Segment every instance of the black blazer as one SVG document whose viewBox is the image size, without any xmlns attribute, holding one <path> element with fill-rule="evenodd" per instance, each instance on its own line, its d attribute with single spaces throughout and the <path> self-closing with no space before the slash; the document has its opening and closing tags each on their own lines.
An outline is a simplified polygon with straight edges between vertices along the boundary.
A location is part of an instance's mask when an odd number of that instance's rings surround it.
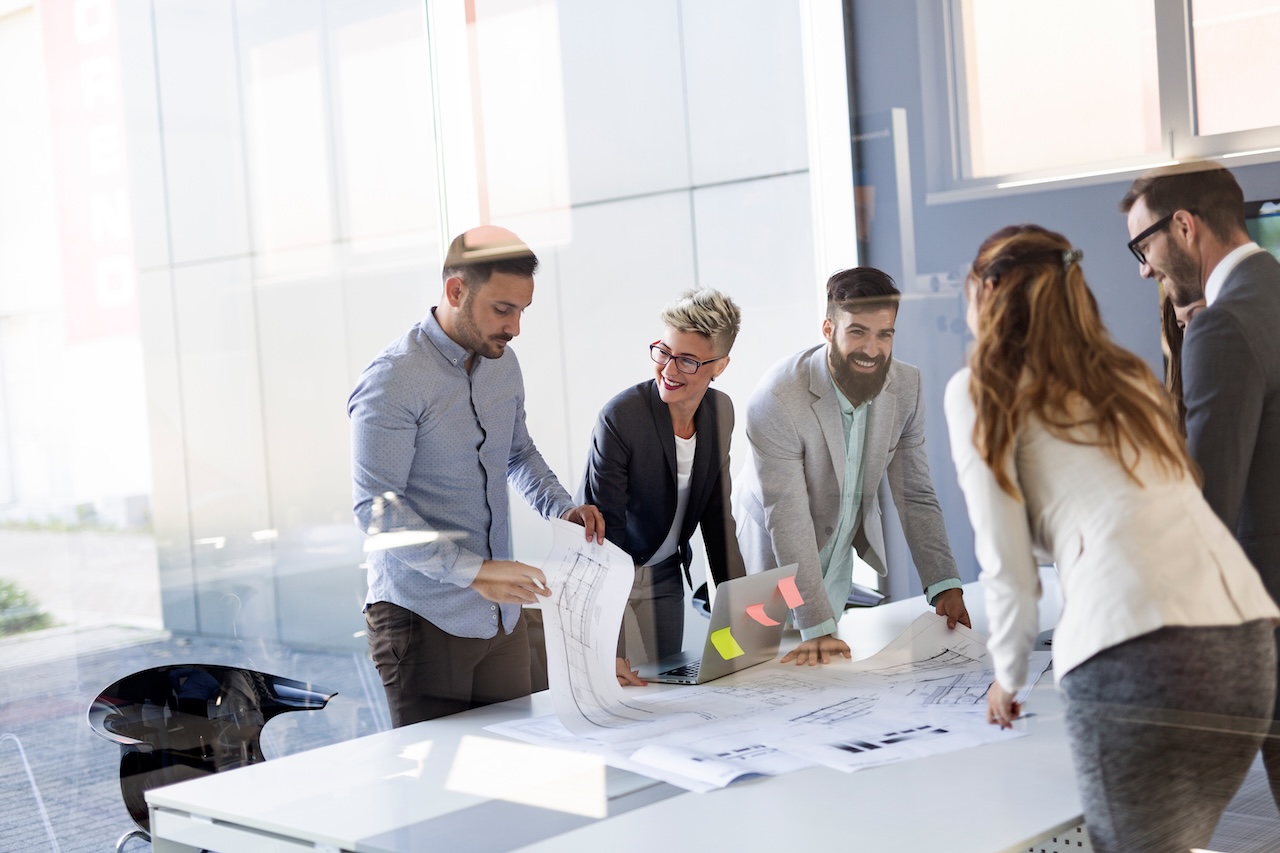
<svg viewBox="0 0 1280 853">
<path fill-rule="evenodd" d="M 665 541 L 677 508 L 677 475 L 674 431 L 668 407 L 660 398 L 655 381 L 651 379 L 620 392 L 603 407 L 594 430 L 579 502 L 597 505 L 605 520 L 605 536 L 629 554 L 637 565 L 644 565 Z M 687 579 L 691 555 L 689 541 L 696 525 L 701 525 L 712 579 L 716 583 L 745 574 L 730 506 L 731 478 L 729 467 L 729 450 L 734 421 L 733 408 L 729 396 L 709 388 L 694 417 L 697 440 L 690 481 L 690 493 L 679 539 L 679 554 Z"/>
</svg>

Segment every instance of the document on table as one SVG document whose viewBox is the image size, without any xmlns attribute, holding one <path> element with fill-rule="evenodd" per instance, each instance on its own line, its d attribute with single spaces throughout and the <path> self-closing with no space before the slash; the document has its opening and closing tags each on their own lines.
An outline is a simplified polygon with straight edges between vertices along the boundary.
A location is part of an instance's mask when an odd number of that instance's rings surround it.
<svg viewBox="0 0 1280 853">
<path fill-rule="evenodd" d="M 551 717 L 512 721 L 488 728 L 528 742 L 597 753 L 612 765 L 701 792 L 755 775 L 777 775 L 819 763 L 845 772 L 1026 735 L 988 725 L 981 713 L 992 674 L 983 639 L 966 628 L 946 629 L 946 618 L 926 612 L 886 648 L 862 661 L 817 667 L 797 667 L 766 663 L 705 684 L 652 692 L 616 687 L 612 661 L 617 621 L 613 621 L 605 648 L 608 657 L 596 663 L 611 683 L 594 683 L 587 702 L 574 692 L 576 706 L 589 706 L 596 717 L 612 714 L 605 727 L 594 724 L 570 731 L 571 714 L 561 711 L 553 670 L 552 691 L 563 726 Z M 636 723 L 640 712 L 668 724 L 653 727 Z M 547 623 L 549 658 L 555 627 Z M 1048 661 L 1033 662 L 1032 673 L 1041 672 Z M 560 678 L 577 677 L 570 671 Z"/>
<path fill-rule="evenodd" d="M 804 726 L 809 730 L 770 744 L 784 751 L 842 771 L 848 772 L 909 759 L 929 756 L 1021 736 L 1026 733 L 1001 729 L 974 718 L 957 715 L 951 721 L 931 722 L 920 716 L 895 716 L 876 714 L 848 720 L 826 727 L 828 731 L 813 731 L 814 725 Z"/>
<path fill-rule="evenodd" d="M 572 733 L 607 741 L 616 737 L 635 737 L 629 730 L 641 725 L 648 736 L 660 728 L 682 727 L 690 722 L 641 705 L 618 684 L 615 673 L 617 638 L 635 573 L 633 560 L 612 542 L 601 544 L 586 541 L 582 527 L 559 519 L 551 519 L 554 534 L 552 551 L 543 565 L 551 594 L 541 605 L 545 629 L 549 684 L 555 710 L 561 722 Z"/>
<path fill-rule="evenodd" d="M 913 682 L 936 672 L 952 672 L 959 668 L 971 668 L 987 664 L 988 658 L 985 643 L 981 637 L 962 624 L 957 624 L 953 630 L 946 627 L 946 618 L 925 612 L 914 621 L 907 629 L 885 648 L 868 658 L 853 662 L 846 667 L 858 673 L 877 677 L 889 685 Z"/>
</svg>

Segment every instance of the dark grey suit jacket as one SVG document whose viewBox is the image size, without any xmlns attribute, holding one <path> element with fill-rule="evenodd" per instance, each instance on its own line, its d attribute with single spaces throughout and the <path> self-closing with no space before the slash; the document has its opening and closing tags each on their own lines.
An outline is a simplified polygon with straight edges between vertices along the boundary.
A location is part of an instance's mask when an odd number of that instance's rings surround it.
<svg viewBox="0 0 1280 853">
<path fill-rule="evenodd" d="M 627 552 L 638 565 L 645 565 L 667 538 L 677 509 L 677 475 L 674 431 L 668 407 L 659 396 L 654 379 L 619 392 L 600 412 L 593 435 L 579 502 L 595 504 L 604 516 L 606 537 Z M 711 576 L 716 583 L 745 574 L 730 506 L 729 448 L 735 418 L 729 397 L 710 388 L 695 415 L 696 444 L 690 483 L 690 495 L 679 537 L 681 561 L 687 575 L 691 556 L 689 542 L 696 526 L 701 525 Z"/>
<path fill-rule="evenodd" d="M 1209 504 L 1238 539 L 1273 598 L 1280 600 L 1280 262 L 1264 251 L 1245 258 L 1232 270 L 1214 303 L 1199 313 L 1189 326 L 1182 350 L 1183 388 L 1186 403 L 1188 448 L 1204 474 L 1204 494 Z"/>
</svg>

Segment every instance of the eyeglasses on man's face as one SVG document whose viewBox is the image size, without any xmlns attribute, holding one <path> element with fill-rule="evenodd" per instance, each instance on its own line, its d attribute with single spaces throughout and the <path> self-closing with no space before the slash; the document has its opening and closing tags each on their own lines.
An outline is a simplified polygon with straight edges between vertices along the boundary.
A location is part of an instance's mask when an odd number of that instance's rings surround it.
<svg viewBox="0 0 1280 853">
<path fill-rule="evenodd" d="M 722 356 L 702 361 L 686 356 L 676 356 L 664 348 L 658 340 L 649 345 L 650 358 L 659 365 L 665 366 L 674 359 L 679 372 L 687 374 L 694 374 L 703 366 L 721 360 L 727 356 Z"/>
<path fill-rule="evenodd" d="M 1136 236 L 1127 244 L 1128 248 L 1141 265 L 1148 264 L 1142 245 L 1146 240 L 1169 226 L 1178 211 L 1174 212 L 1160 219 Z M 1190 214 L 1195 215 L 1195 211 L 1187 210 Z"/>
</svg>

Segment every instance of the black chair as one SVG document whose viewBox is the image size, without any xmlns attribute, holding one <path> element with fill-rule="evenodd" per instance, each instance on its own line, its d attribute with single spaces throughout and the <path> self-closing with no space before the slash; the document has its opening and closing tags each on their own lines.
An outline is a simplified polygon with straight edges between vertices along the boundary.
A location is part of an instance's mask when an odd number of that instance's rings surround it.
<svg viewBox="0 0 1280 853">
<path fill-rule="evenodd" d="M 149 812 L 143 794 L 149 789 L 263 761 L 259 737 L 265 723 L 283 712 L 322 709 L 335 694 L 296 680 L 230 666 L 187 664 L 163 666 L 136 672 L 106 687 L 88 708 L 88 723 L 95 733 L 121 746 L 120 785 L 126 808 L 139 829 L 124 834 L 116 843 L 117 853 L 134 837 L 150 840 Z"/>
</svg>

